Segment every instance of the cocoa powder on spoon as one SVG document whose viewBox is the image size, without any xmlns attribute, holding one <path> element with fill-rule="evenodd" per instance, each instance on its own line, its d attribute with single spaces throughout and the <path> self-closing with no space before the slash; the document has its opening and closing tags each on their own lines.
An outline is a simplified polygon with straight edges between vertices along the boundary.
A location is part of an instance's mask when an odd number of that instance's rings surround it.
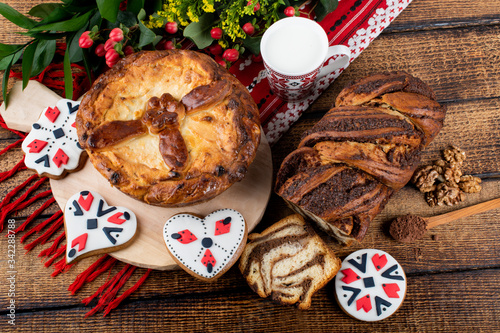
<svg viewBox="0 0 500 333">
<path fill-rule="evenodd" d="M 392 237 L 396 240 L 403 242 L 411 242 L 416 240 L 422 237 L 426 233 L 427 229 L 427 222 L 425 219 L 415 215 L 408 214 L 408 215 L 401 216 L 393 220 L 390 226 L 389 232 Z"/>
</svg>

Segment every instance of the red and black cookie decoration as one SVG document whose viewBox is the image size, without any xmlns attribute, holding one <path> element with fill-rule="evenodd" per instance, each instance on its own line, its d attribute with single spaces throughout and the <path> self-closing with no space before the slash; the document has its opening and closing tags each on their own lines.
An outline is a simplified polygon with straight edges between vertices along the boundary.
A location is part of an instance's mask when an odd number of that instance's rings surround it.
<svg viewBox="0 0 500 333">
<path fill-rule="evenodd" d="M 190 214 L 180 214 L 172 216 L 164 225 L 164 240 L 168 250 L 176 262 L 185 270 L 192 275 L 206 281 L 212 281 L 219 277 L 237 261 L 246 243 L 247 229 L 243 216 L 238 212 L 232 209 L 221 209 L 211 213 L 203 219 Z"/>
<path fill-rule="evenodd" d="M 66 175 L 67 172 L 73 172 L 79 170 L 83 165 L 86 154 L 79 144 L 76 130 L 75 121 L 79 103 L 66 99 L 62 99 L 53 107 L 49 107 L 42 112 L 37 122 L 32 125 L 32 129 L 23 141 L 22 148 L 25 155 L 25 163 L 28 168 L 34 170 L 41 176 L 46 176 L 51 178 L 58 179 Z"/>
<path fill-rule="evenodd" d="M 65 228 L 67 241 L 66 262 L 68 263 L 95 254 L 116 251 L 125 247 L 131 243 L 137 231 L 137 220 L 135 214 L 129 209 L 122 207 L 108 205 L 104 198 L 96 192 L 90 191 L 82 191 L 72 196 L 67 202 L 64 211 Z"/>
<path fill-rule="evenodd" d="M 365 249 L 354 252 L 343 260 L 342 266 L 335 279 L 335 283 L 336 297 L 339 304 L 346 313 L 355 318 L 364 321 L 376 321 L 384 319 L 392 315 L 401 306 L 406 294 L 406 277 L 400 264 L 390 255 L 384 251 L 373 249 Z"/>
</svg>

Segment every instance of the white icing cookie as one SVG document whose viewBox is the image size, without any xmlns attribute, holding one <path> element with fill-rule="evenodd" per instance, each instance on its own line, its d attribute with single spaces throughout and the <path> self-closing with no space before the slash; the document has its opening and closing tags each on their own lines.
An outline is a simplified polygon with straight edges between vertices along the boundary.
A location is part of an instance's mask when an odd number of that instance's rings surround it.
<svg viewBox="0 0 500 333">
<path fill-rule="evenodd" d="M 95 192 L 89 191 L 82 191 L 72 196 L 67 202 L 64 211 L 65 228 L 67 241 L 66 252 L 66 262 L 69 263 L 78 258 L 79 259 L 98 253 L 106 253 L 118 250 L 127 246 L 134 237 L 137 230 L 137 220 L 135 214 L 127 208 L 115 206 L 109 206 L 101 195 Z"/>
<path fill-rule="evenodd" d="M 376 321 L 384 319 L 395 313 L 402 303 L 405 297 L 406 291 L 406 277 L 402 267 L 393 257 L 384 251 L 373 249 L 363 249 L 355 252 L 346 257 L 342 263 L 342 266 L 335 279 L 336 298 L 340 306 L 346 313 L 355 318 L 362 321 Z"/>
<path fill-rule="evenodd" d="M 215 280 L 234 264 L 239 257 L 246 243 L 247 229 L 243 216 L 237 211 L 230 209 L 223 209 L 212 212 L 203 219 L 189 214 L 180 214 L 172 216 L 164 225 L 164 240 L 169 251 L 177 263 L 185 270 L 192 275 L 206 281 Z"/>
<path fill-rule="evenodd" d="M 34 170 L 41 176 L 46 176 L 52 178 L 61 178 L 68 172 L 79 170 L 80 163 L 85 155 L 81 155 L 84 151 L 80 146 L 76 131 L 75 120 L 78 108 L 80 103 L 66 99 L 62 99 L 56 103 L 56 107 L 50 107 L 44 110 L 37 122 L 32 125 L 32 129 L 23 142 L 22 149 L 25 154 L 25 163 L 28 168 Z"/>
</svg>

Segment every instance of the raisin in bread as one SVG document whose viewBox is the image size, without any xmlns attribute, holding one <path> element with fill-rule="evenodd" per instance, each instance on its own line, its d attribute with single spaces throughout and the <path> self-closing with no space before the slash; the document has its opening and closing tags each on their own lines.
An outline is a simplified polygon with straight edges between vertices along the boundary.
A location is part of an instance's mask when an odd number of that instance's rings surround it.
<svg viewBox="0 0 500 333">
<path fill-rule="evenodd" d="M 392 72 L 373 75 L 353 82 L 341 91 L 336 100 L 336 105 L 315 125 L 304 133 L 298 148 L 285 158 L 277 175 L 275 190 L 294 210 L 314 220 L 326 231 L 346 245 L 363 239 L 370 223 L 383 208 L 393 193 L 401 188 L 408 182 L 419 163 L 422 150 L 430 143 L 442 128 L 446 109 L 438 103 L 432 90 L 422 81 L 404 72 Z"/>
<path fill-rule="evenodd" d="M 301 215 L 294 214 L 279 221 L 259 234 L 255 233 L 249 235 L 247 244 L 240 259 L 239 268 L 251 288 L 261 297 L 269 297 L 273 300 L 283 304 L 295 304 L 300 309 L 308 309 L 311 304 L 311 298 L 315 292 L 321 288 L 334 277 L 340 268 L 341 262 L 332 251 L 315 232 L 311 226 L 306 223 Z"/>
</svg>

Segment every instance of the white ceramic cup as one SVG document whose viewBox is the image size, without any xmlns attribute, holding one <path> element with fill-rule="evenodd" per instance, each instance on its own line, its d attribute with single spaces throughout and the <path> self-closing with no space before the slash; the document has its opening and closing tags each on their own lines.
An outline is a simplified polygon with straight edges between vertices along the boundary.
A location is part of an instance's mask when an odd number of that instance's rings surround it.
<svg viewBox="0 0 500 333">
<path fill-rule="evenodd" d="M 317 80 L 340 68 L 346 68 L 349 63 L 350 51 L 348 47 L 341 45 L 329 46 L 327 35 L 323 28 L 315 21 L 307 18 L 299 17 L 289 17 L 280 20 L 271 25 L 264 34 L 260 43 L 262 57 L 267 73 L 267 77 L 272 91 L 280 98 L 287 101 L 296 101 L 306 98 Z"/>
</svg>

